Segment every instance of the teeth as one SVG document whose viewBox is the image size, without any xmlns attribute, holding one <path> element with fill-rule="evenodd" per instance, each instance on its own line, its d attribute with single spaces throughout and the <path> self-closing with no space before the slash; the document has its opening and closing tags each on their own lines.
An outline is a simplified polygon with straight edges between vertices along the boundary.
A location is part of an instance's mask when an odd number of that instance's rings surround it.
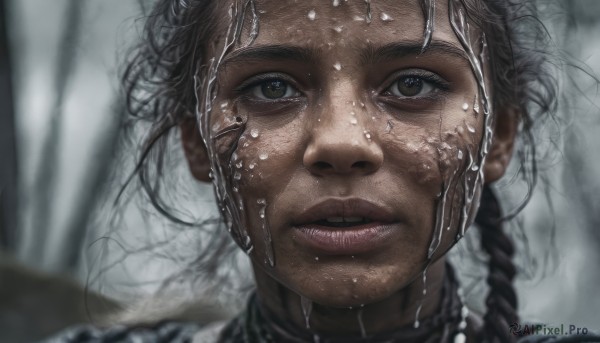
<svg viewBox="0 0 600 343">
<path fill-rule="evenodd" d="M 347 222 L 352 223 L 365 221 L 363 217 L 330 217 L 326 219 L 327 222 L 334 223 L 338 223 Z"/>
</svg>

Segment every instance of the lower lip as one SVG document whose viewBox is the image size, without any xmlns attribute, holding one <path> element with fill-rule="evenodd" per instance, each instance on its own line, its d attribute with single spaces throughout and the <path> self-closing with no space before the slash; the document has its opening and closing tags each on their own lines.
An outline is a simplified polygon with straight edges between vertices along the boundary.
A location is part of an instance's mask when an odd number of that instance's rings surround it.
<svg viewBox="0 0 600 343">
<path fill-rule="evenodd" d="M 309 224 L 295 227 L 297 233 L 295 240 L 299 243 L 320 254 L 333 255 L 355 255 L 372 251 L 377 249 L 389 242 L 389 238 L 395 230 L 395 225 L 390 223 L 373 222 L 371 223 L 343 228 L 331 227 L 314 224 Z"/>
</svg>

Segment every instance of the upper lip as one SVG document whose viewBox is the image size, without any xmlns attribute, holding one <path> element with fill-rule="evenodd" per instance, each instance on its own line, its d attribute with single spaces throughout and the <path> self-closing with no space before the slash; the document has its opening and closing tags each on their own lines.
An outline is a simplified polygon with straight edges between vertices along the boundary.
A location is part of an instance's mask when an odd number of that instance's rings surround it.
<svg viewBox="0 0 600 343">
<path fill-rule="evenodd" d="M 313 223 L 333 217 L 363 217 L 371 221 L 387 223 L 394 221 L 393 213 L 383 206 L 364 199 L 359 198 L 339 199 L 333 198 L 322 201 L 310 206 L 293 219 L 294 226 L 298 226 Z"/>
</svg>

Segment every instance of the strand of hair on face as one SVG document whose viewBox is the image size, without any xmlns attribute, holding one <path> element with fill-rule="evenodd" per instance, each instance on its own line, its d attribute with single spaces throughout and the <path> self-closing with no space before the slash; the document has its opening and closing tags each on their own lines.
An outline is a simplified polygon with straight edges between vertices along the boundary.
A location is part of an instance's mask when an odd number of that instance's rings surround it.
<svg viewBox="0 0 600 343">
<path fill-rule="evenodd" d="M 490 343 L 505 343 L 516 342 L 516 337 L 508 330 L 511 324 L 518 323 L 517 304 L 517 298 L 513 283 L 516 270 L 512 260 L 514 253 L 514 246 L 512 241 L 503 230 L 503 220 L 501 208 L 496 196 L 490 187 L 486 185 L 483 189 L 480 208 L 475 221 L 481 232 L 481 244 L 483 249 L 489 256 L 488 268 L 489 274 L 486 280 L 489 286 L 489 292 L 486 299 L 486 311 L 481 336 L 478 341 L 484 341 Z"/>
</svg>

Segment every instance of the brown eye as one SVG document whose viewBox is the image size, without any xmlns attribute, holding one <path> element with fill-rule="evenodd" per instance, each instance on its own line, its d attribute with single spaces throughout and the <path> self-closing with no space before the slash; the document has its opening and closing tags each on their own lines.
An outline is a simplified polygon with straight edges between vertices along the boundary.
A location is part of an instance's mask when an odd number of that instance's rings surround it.
<svg viewBox="0 0 600 343">
<path fill-rule="evenodd" d="M 261 94 L 265 99 L 278 99 L 282 98 L 286 96 L 288 91 L 288 87 L 287 83 L 281 80 L 268 80 L 260 84 Z"/>
<path fill-rule="evenodd" d="M 424 87 L 424 83 L 421 78 L 409 76 L 410 77 L 404 77 L 397 81 L 396 87 L 398 91 L 401 95 L 410 97 L 411 96 L 415 96 L 421 93 Z"/>
<path fill-rule="evenodd" d="M 392 95 L 399 98 L 415 98 L 427 96 L 439 90 L 443 90 L 447 88 L 443 81 L 440 81 L 438 76 L 427 74 L 427 76 L 411 75 L 401 76 L 394 81 L 385 92 L 388 95 Z"/>
</svg>

